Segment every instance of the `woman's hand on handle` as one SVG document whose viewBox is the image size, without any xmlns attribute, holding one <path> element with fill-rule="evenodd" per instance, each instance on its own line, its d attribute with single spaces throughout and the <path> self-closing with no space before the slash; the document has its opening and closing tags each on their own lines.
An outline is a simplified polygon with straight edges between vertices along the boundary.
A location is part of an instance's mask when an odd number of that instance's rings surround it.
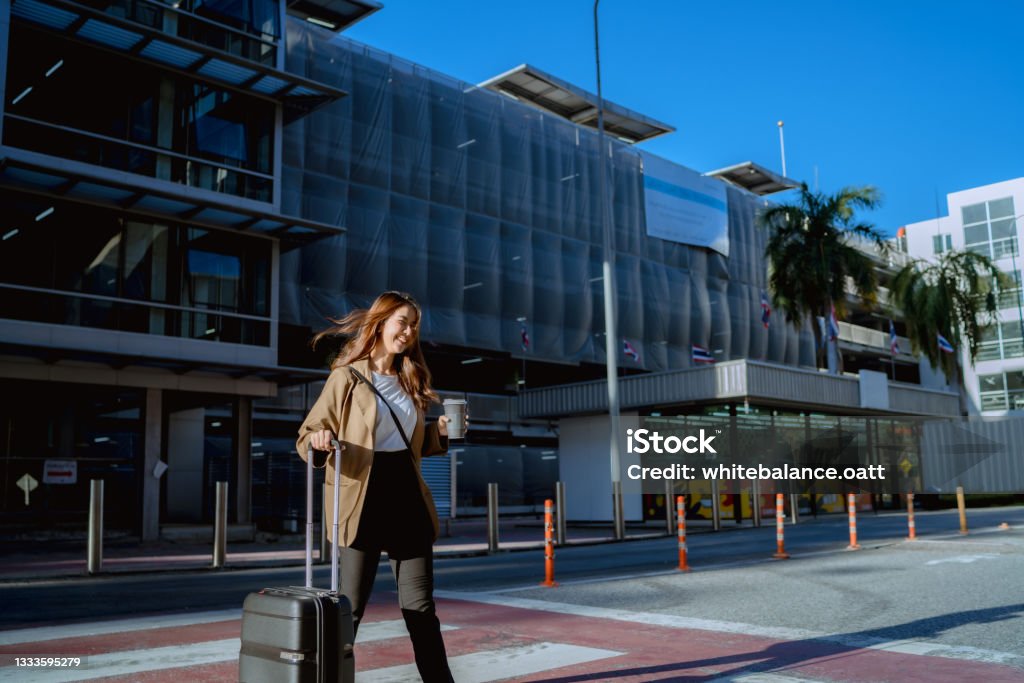
<svg viewBox="0 0 1024 683">
<path fill-rule="evenodd" d="M 333 451 L 332 443 L 336 438 L 332 431 L 328 429 L 324 429 L 311 433 L 309 443 L 314 450 L 325 451 Z M 341 446 L 342 450 L 344 450 L 344 446 Z"/>
</svg>

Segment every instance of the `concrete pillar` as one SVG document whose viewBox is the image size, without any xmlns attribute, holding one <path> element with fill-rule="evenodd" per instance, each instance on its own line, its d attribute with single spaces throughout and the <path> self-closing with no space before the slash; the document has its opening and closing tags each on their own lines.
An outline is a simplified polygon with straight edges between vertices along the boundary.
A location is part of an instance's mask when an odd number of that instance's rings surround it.
<svg viewBox="0 0 1024 683">
<path fill-rule="evenodd" d="M 155 388 L 147 388 L 145 401 L 144 446 L 143 468 L 141 473 L 142 485 L 141 541 L 152 541 L 159 539 L 160 527 L 160 479 L 154 475 L 154 469 L 161 460 L 163 440 L 163 411 L 162 406 L 163 390 Z"/>
<path fill-rule="evenodd" d="M 240 524 L 251 524 L 252 512 L 251 490 L 252 486 L 252 425 L 253 401 L 251 397 L 239 397 L 235 405 L 236 417 L 235 421 L 236 429 L 235 436 L 237 469 L 236 492 L 236 522 Z"/>
</svg>

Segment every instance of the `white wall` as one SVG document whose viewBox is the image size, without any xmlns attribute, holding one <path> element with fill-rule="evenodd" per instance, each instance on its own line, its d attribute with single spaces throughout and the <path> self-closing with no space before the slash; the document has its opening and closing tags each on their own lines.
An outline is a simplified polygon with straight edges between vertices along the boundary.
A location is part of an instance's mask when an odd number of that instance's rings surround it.
<svg viewBox="0 0 1024 683">
<path fill-rule="evenodd" d="M 559 479 L 565 483 L 566 495 L 567 521 L 612 521 L 612 494 L 609 447 L 610 435 L 610 418 L 606 415 L 569 418 L 559 420 Z M 642 498 L 639 493 L 625 493 L 623 497 L 624 520 L 629 521 L 639 521 L 643 520 Z M 626 481 L 625 470 L 631 464 L 639 464 L 639 455 L 622 452 L 620 456 L 621 464 L 620 478 Z M 634 412 L 621 414 L 624 418 L 635 416 Z"/>
<path fill-rule="evenodd" d="M 1013 198 L 1017 232 L 1018 250 L 1024 250 L 1024 177 L 947 194 L 947 216 L 906 225 L 908 253 L 915 258 L 934 259 L 932 237 L 938 232 L 951 234 L 953 249 L 962 249 L 965 245 L 961 210 L 965 206 L 1007 197 Z M 1024 358 L 1002 360 L 980 361 L 973 367 L 964 349 L 959 349 L 965 374 L 965 387 L 972 407 L 980 406 L 978 375 L 995 374 L 1005 372 L 1024 371 Z M 1002 322 L 1019 321 L 1020 314 L 1015 308 L 1000 310 L 999 317 Z M 1007 257 L 996 261 L 996 265 L 1006 272 L 1014 270 L 1014 259 Z M 925 384 L 925 376 L 932 373 L 926 369 L 927 361 L 922 361 L 922 384 Z M 1016 256 L 1016 270 L 1024 270 L 1024 258 Z M 1007 414 L 1003 411 L 989 411 L 986 415 Z M 1014 415 L 1024 411 L 1013 411 Z"/>
</svg>

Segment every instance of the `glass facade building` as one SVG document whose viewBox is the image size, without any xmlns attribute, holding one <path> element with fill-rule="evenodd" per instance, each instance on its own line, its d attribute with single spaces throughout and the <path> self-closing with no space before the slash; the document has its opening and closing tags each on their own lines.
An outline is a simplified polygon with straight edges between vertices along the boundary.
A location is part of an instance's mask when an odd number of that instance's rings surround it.
<svg viewBox="0 0 1024 683">
<path fill-rule="evenodd" d="M 0 91 L 0 391 L 19 400 L 5 403 L 0 419 L 3 492 L 0 523 L 29 527 L 84 525 L 89 478 L 105 479 L 110 526 L 151 540 L 164 524 L 209 524 L 216 481 L 230 481 L 231 522 L 290 532 L 303 513 L 303 472 L 292 450 L 297 423 L 319 391 L 326 351 L 308 349 L 311 333 L 387 289 L 407 290 L 423 305 L 422 338 L 437 388 L 445 395 L 471 397 L 475 434 L 446 458 L 431 458 L 425 475 L 443 512 L 482 510 L 487 481 L 501 481 L 504 507 L 532 510 L 544 502 L 561 470 L 556 420 L 519 414 L 518 391 L 603 377 L 609 347 L 627 375 L 693 368 L 695 344 L 720 361 L 751 359 L 792 367 L 814 364 L 813 335 L 774 318 L 770 327 L 761 323 L 765 235 L 755 224 L 763 197 L 726 185 L 728 253 L 648 236 L 643 154 L 610 135 L 601 150 L 595 130 L 513 98 L 459 81 L 352 41 L 310 23 L 332 3 L 261 0 L 189 0 L 173 5 L 151 0 L 0 0 Z M 600 175 L 607 172 L 620 339 L 604 339 Z M 372 10 L 357 2 L 340 4 L 319 22 L 340 26 Z M 74 484 L 42 481 L 51 461 L 78 462 Z M 43 483 L 27 500 L 12 484 L 26 474 Z"/>
<path fill-rule="evenodd" d="M 283 323 L 315 328 L 326 318 L 368 303 L 380 290 L 406 290 L 425 304 L 424 336 L 433 342 L 521 355 L 521 329 L 526 324 L 530 358 L 573 363 L 604 364 L 602 265 L 603 252 L 598 185 L 602 158 L 594 131 L 505 96 L 445 76 L 340 37 L 329 39 L 316 26 L 288 23 L 287 67 L 309 78 L 328 82 L 352 94 L 285 129 L 283 207 L 313 220 L 344 224 L 347 232 L 283 257 L 281 315 Z M 760 320 L 760 292 L 765 288 L 764 235 L 753 220 L 764 199 L 733 187 L 728 188 L 730 256 L 703 248 L 646 236 L 642 156 L 630 145 L 608 137 L 608 200 L 612 207 L 619 332 L 638 351 L 639 361 L 629 367 L 656 370 L 691 366 L 691 343 L 713 348 L 718 360 L 751 357 L 794 364 L 813 364 L 813 341 L 782 324 L 766 331 Z"/>
</svg>

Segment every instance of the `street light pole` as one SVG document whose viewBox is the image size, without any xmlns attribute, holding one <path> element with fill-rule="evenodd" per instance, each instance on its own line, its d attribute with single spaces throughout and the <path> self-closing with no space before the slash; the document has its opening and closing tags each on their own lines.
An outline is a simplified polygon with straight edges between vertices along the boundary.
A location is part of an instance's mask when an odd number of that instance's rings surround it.
<svg viewBox="0 0 1024 683">
<path fill-rule="evenodd" d="M 614 531 L 615 539 L 620 540 L 625 537 L 620 470 L 619 436 L 620 428 L 620 407 L 619 403 L 617 357 L 619 347 L 616 329 L 616 294 L 613 233 L 606 200 L 606 176 L 607 170 L 603 107 L 601 84 L 598 20 L 598 0 L 594 1 L 593 12 L 597 93 L 598 141 L 599 153 L 599 184 L 598 196 L 603 239 L 603 279 L 607 380 L 610 423 L 610 461 Z"/>
</svg>

